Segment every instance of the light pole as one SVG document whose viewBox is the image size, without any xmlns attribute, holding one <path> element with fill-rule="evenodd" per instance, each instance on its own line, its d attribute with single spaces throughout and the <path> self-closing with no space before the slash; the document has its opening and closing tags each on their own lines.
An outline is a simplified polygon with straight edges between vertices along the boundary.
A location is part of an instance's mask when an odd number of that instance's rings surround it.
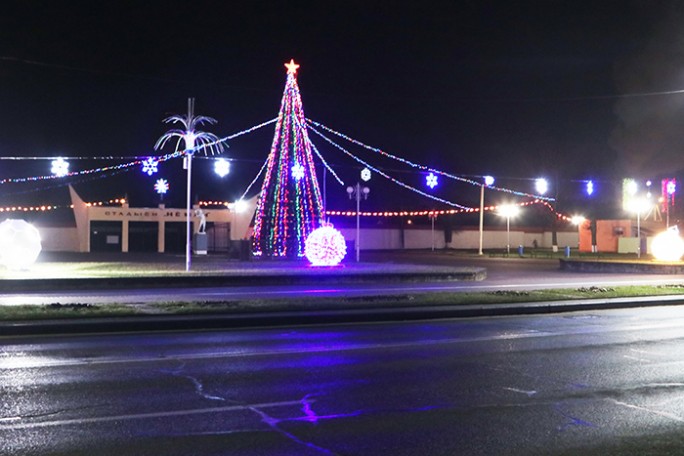
<svg viewBox="0 0 684 456">
<path fill-rule="evenodd" d="M 367 187 L 361 187 L 360 183 L 356 182 L 358 183 L 354 186 L 347 187 L 347 192 L 350 199 L 355 197 L 356 201 L 356 239 L 355 243 L 356 257 L 356 262 L 360 262 L 360 204 L 361 198 L 367 199 L 370 189 Z"/>
<path fill-rule="evenodd" d="M 428 214 L 431 221 L 431 229 L 432 245 L 432 249 L 430 250 L 434 251 L 435 247 L 435 242 L 434 231 L 435 221 L 437 214 L 433 211 Z"/>
<path fill-rule="evenodd" d="M 205 153 L 208 148 L 213 154 L 215 150 L 221 153 L 224 149 L 224 145 L 216 135 L 196 130 L 197 126 L 203 123 L 215 124 L 216 120 L 210 117 L 202 116 L 196 116 L 194 113 L 194 106 L 195 102 L 194 98 L 188 98 L 188 112 L 186 116 L 174 115 L 164 119 L 164 123 L 179 123 L 183 125 L 184 129 L 172 129 L 160 137 L 155 145 L 155 149 L 161 149 L 170 138 L 177 138 L 176 153 L 179 147 L 181 138 L 184 142 L 185 148 L 184 163 L 184 167 L 187 171 L 186 202 L 186 255 L 185 270 L 190 272 L 191 264 L 191 192 L 192 158 L 195 151 L 195 145 L 197 142 Z"/>
<path fill-rule="evenodd" d="M 640 258 L 641 256 L 641 240 L 640 231 L 641 233 L 640 224 L 640 220 L 642 211 L 649 209 L 650 203 L 647 198 L 637 198 L 632 201 L 631 207 L 631 211 L 636 212 L 637 218 L 637 243 L 638 241 L 637 250 L 637 257 Z"/>
<path fill-rule="evenodd" d="M 481 183 L 480 202 L 479 235 L 479 249 L 478 254 L 483 256 L 483 236 L 484 214 L 484 192 L 485 186 L 491 186 L 494 182 L 494 178 L 491 176 L 484 176 L 482 185 Z"/>
<path fill-rule="evenodd" d="M 499 215 L 506 217 L 507 229 L 507 255 L 510 254 L 510 221 L 511 217 L 515 217 L 519 212 L 519 207 L 515 205 L 509 204 L 506 204 L 499 206 L 498 211 Z"/>
</svg>

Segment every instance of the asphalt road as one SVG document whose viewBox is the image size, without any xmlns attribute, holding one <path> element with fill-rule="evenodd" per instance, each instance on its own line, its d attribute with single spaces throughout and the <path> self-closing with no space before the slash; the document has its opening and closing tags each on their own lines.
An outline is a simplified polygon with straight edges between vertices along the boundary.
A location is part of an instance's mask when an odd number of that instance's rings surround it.
<svg viewBox="0 0 684 456">
<path fill-rule="evenodd" d="M 295 327 L 214 332 L 27 338 L 0 338 L 0 454 L 9 455 L 357 455 L 630 454 L 678 454 L 684 444 L 684 384 L 682 380 L 684 307 L 658 307 L 557 315 L 401 323 Z"/>
</svg>

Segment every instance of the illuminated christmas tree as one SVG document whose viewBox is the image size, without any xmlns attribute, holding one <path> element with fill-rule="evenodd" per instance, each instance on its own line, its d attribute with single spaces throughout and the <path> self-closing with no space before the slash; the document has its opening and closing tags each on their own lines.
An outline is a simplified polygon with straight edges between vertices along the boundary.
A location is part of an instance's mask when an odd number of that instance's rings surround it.
<svg viewBox="0 0 684 456">
<path fill-rule="evenodd" d="M 255 256 L 298 258 L 304 256 L 305 240 L 310 233 L 320 226 L 323 219 L 322 199 L 316 175 L 312 154 L 312 148 L 307 132 L 301 98 L 296 78 L 297 64 L 292 60 L 285 64 L 287 71 L 287 79 L 271 149 L 267 162 L 266 171 L 255 215 L 253 250 Z"/>
</svg>

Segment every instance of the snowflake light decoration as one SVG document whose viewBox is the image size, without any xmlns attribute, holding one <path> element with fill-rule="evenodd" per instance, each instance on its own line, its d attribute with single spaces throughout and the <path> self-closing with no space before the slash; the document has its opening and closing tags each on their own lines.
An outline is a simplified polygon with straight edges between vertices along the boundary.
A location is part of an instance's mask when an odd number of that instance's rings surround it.
<svg viewBox="0 0 684 456">
<path fill-rule="evenodd" d="M 291 168 L 292 172 L 292 177 L 297 180 L 299 180 L 303 178 L 305 174 L 305 170 L 303 166 L 301 164 L 297 163 Z"/>
<path fill-rule="evenodd" d="M 220 158 L 215 161 L 214 166 L 214 170 L 216 174 L 222 178 L 229 174 L 230 172 L 230 162 L 224 159 Z"/>
<path fill-rule="evenodd" d="M 148 157 L 147 159 L 143 161 L 142 166 L 142 172 L 148 174 L 148 176 L 152 176 L 152 174 L 154 174 L 158 172 L 158 162 L 152 157 Z"/>
<path fill-rule="evenodd" d="M 69 172 L 68 167 L 69 169 L 69 163 L 64 160 L 62 157 L 59 158 L 51 162 L 51 172 L 58 177 L 62 177 L 66 176 Z"/>
<path fill-rule="evenodd" d="M 155 184 L 154 187 L 155 190 L 158 194 L 163 195 L 167 193 L 169 189 L 169 184 L 167 180 L 163 179 L 158 179 Z"/>
<path fill-rule="evenodd" d="M 346 244 L 343 235 L 330 224 L 321 227 L 310 233 L 305 242 L 305 255 L 310 262 L 312 266 L 335 266 L 339 264 L 346 254 Z"/>
<path fill-rule="evenodd" d="M 361 178 L 364 182 L 368 182 L 371 178 L 371 172 L 368 168 L 364 168 L 361 172 Z"/>
<path fill-rule="evenodd" d="M 430 174 L 426 176 L 426 185 L 432 189 L 438 185 L 438 180 L 437 175 L 436 175 L 432 172 L 430 172 Z"/>
</svg>

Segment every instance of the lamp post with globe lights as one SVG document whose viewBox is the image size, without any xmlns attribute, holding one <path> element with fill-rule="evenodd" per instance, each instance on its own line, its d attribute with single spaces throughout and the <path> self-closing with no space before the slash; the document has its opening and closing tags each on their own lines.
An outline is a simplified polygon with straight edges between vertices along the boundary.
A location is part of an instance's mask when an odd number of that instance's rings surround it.
<svg viewBox="0 0 684 456">
<path fill-rule="evenodd" d="M 367 200 L 370 189 L 367 187 L 362 187 L 358 181 L 355 186 L 349 186 L 346 190 L 350 199 L 356 198 L 356 237 L 355 242 L 356 262 L 360 262 L 360 202 L 362 198 Z M 370 180 L 370 171 L 365 167 L 361 172 L 361 179 L 366 182 Z"/>
</svg>

